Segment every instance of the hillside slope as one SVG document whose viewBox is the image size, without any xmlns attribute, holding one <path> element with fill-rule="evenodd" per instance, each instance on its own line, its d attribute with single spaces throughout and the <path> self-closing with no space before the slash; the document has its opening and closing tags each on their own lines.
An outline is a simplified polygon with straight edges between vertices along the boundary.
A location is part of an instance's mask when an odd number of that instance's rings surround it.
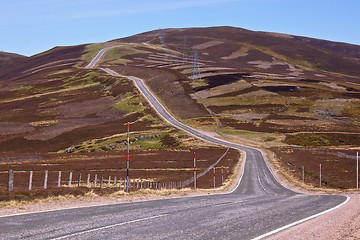
<svg viewBox="0 0 360 240">
<path fill-rule="evenodd" d="M 0 52 L 0 69 L 6 66 L 19 61 L 22 60 L 26 59 L 27 57 L 22 55 L 11 53 L 4 52 Z"/>
<path fill-rule="evenodd" d="M 171 111 L 178 113 L 189 106 L 174 105 L 172 100 L 179 95 L 173 96 L 173 90 L 178 88 L 164 73 L 161 77 L 150 73 L 156 70 L 174 71 L 184 75 L 181 82 L 187 94 L 207 109 L 211 116 L 199 117 L 194 116 L 186 122 L 194 127 L 215 132 L 224 138 L 268 149 L 276 154 L 279 165 L 296 178 L 301 179 L 301 168 L 306 169 L 305 182 L 318 183 L 319 175 L 318 168 L 321 163 L 329 173 L 322 181 L 323 185 L 339 188 L 352 188 L 355 174 L 353 164 L 354 154 L 360 143 L 360 46 L 317 39 L 273 33 L 256 32 L 232 27 L 216 27 L 214 28 L 182 29 L 167 29 L 149 32 L 114 41 L 113 45 L 123 42 L 131 43 L 138 52 L 131 55 L 122 48 L 113 49 L 101 64 L 127 74 L 139 76 L 146 79 L 149 85 Z M 121 55 L 122 63 L 115 61 Z"/>
<path fill-rule="evenodd" d="M 199 59 L 206 61 L 211 61 L 223 67 L 230 67 L 252 72 L 259 71 L 267 73 L 284 74 L 291 76 L 295 76 L 312 77 L 314 72 L 326 74 L 331 73 L 351 76 L 358 80 L 360 75 L 360 46 L 290 35 L 274 33 L 250 31 L 245 29 L 229 27 L 213 27 L 211 28 L 168 29 L 149 32 L 118 40 L 132 42 L 161 44 L 166 47 L 175 51 L 189 58 L 193 58 L 193 53 L 192 49 L 198 49 Z"/>
<path fill-rule="evenodd" d="M 184 122 L 200 129 L 215 132 L 224 138 L 270 149 L 284 159 L 283 166 L 294 172 L 305 165 L 309 172 L 309 181 L 317 182 L 317 161 L 303 161 L 302 156 L 311 159 L 315 151 L 321 151 L 318 155 L 319 161 L 327 162 L 329 155 L 339 164 L 332 167 L 340 169 L 335 178 L 327 183 L 335 182 L 336 187 L 348 187 L 350 183 L 340 178 L 342 171 L 354 174 L 349 156 L 342 162 L 340 156 L 347 156 L 360 142 L 360 46 L 275 33 L 256 32 L 240 28 L 224 27 L 209 28 L 169 29 L 153 31 L 104 43 L 54 48 L 45 52 L 6 66 L 0 69 L 0 152 L 17 155 L 54 152 L 103 153 L 126 148 L 121 144 L 125 139 L 123 126 L 127 121 L 136 123 L 132 128 L 139 140 L 133 147 L 137 149 L 184 147 L 194 139 L 165 124 L 153 111 L 128 80 L 109 76 L 100 70 L 89 70 L 84 68 L 100 49 L 110 46 L 119 46 L 110 49 L 98 63 L 98 67 L 108 67 L 123 74 L 133 75 L 144 79 L 149 87 L 175 116 Z"/>
</svg>

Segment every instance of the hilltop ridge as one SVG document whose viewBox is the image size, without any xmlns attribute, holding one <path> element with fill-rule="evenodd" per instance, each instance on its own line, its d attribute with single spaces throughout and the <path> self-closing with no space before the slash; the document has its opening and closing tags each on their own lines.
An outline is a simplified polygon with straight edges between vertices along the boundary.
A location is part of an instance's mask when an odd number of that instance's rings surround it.
<svg viewBox="0 0 360 240">
<path fill-rule="evenodd" d="M 0 52 L 0 69 L 15 62 L 17 62 L 21 60 L 25 59 L 28 57 L 19 54 L 6 52 Z"/>
</svg>

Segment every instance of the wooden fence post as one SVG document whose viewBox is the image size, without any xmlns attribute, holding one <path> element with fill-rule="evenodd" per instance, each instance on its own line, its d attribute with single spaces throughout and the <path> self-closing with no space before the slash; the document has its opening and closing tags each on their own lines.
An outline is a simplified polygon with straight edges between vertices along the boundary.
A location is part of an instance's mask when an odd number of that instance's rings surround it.
<svg viewBox="0 0 360 240">
<path fill-rule="evenodd" d="M 216 170 L 214 166 L 213 169 L 213 188 L 216 189 Z"/>
<path fill-rule="evenodd" d="M 223 186 L 224 182 L 224 169 L 222 166 L 221 171 L 221 183 Z"/>
<path fill-rule="evenodd" d="M 94 179 L 94 188 L 98 187 L 97 186 L 97 174 L 95 174 Z"/>
<path fill-rule="evenodd" d="M 305 173 L 304 166 L 302 166 L 302 183 L 304 183 L 305 177 Z"/>
<path fill-rule="evenodd" d="M 81 175 L 83 174 L 79 173 L 78 178 L 78 187 L 80 187 L 81 181 Z"/>
<path fill-rule="evenodd" d="M 13 170 L 9 170 L 8 173 L 8 190 L 9 192 L 13 191 L 14 185 L 14 174 Z"/>
<path fill-rule="evenodd" d="M 48 174 L 48 170 L 45 170 L 44 181 L 44 187 L 43 185 L 45 191 L 47 188 Z"/>
<path fill-rule="evenodd" d="M 114 180 L 114 185 L 112 186 L 116 187 L 117 183 L 117 177 L 115 175 Z"/>
<path fill-rule="evenodd" d="M 60 171 L 58 172 L 58 176 L 57 187 L 60 188 L 61 186 L 61 178 L 62 172 Z"/>
<path fill-rule="evenodd" d="M 319 180 L 319 186 L 321 189 L 322 185 L 322 166 L 320 163 L 319 168 L 320 166 Z"/>
<path fill-rule="evenodd" d="M 28 188 L 30 192 L 32 189 L 32 185 L 33 175 L 33 171 L 30 171 L 29 178 L 29 188 Z"/>
<path fill-rule="evenodd" d="M 69 180 L 68 185 L 70 187 L 72 187 L 72 174 L 74 173 L 70 172 L 69 176 Z"/>
<path fill-rule="evenodd" d="M 90 186 L 90 174 L 88 174 L 87 177 L 86 185 L 88 189 Z"/>
<path fill-rule="evenodd" d="M 109 176 L 108 181 L 107 187 L 110 188 L 110 183 L 111 185 L 110 181 L 111 183 L 111 176 Z"/>
</svg>

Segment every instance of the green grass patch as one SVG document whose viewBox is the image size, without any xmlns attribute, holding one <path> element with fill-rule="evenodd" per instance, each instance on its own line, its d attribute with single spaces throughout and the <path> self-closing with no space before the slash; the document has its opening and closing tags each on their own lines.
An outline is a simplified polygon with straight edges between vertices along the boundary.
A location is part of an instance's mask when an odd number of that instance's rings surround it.
<svg viewBox="0 0 360 240">
<path fill-rule="evenodd" d="M 149 52 L 147 51 L 138 49 L 134 46 L 129 45 L 125 45 L 117 48 L 109 49 L 105 54 L 104 58 L 104 62 L 107 64 L 125 64 L 132 61 L 125 59 L 124 58 L 124 57 L 133 55 L 142 54 L 148 54 Z"/>
<path fill-rule="evenodd" d="M 194 90 L 194 88 L 208 86 L 208 80 L 204 79 L 200 79 L 195 81 L 190 81 L 190 85 Z"/>
<path fill-rule="evenodd" d="M 114 106 L 115 109 L 126 112 L 130 113 L 133 112 L 141 112 L 145 110 L 145 106 L 143 104 L 144 100 L 142 97 L 131 92 L 127 92 L 121 99 L 117 100 L 116 104 Z"/>
<path fill-rule="evenodd" d="M 296 66 L 300 66 L 305 70 L 316 70 L 316 65 L 307 61 L 300 59 L 293 58 L 289 58 L 286 56 L 277 52 L 276 52 L 269 48 L 265 47 L 258 46 L 246 43 L 242 43 L 242 44 L 251 49 L 255 49 L 271 56 L 277 59 L 291 64 Z"/>
<path fill-rule="evenodd" d="M 224 135 L 239 136 L 239 137 L 251 140 L 262 142 L 272 142 L 276 141 L 279 142 L 284 139 L 284 135 L 280 133 L 268 133 L 251 131 L 234 129 L 235 128 L 229 127 L 222 127 L 224 128 L 219 128 L 217 131 L 220 135 Z"/>
<path fill-rule="evenodd" d="M 125 151 L 127 148 L 127 135 L 124 131 L 124 133 L 118 134 L 100 139 L 94 139 L 86 141 L 72 147 L 58 151 L 58 153 L 66 152 L 67 149 L 73 149 L 69 152 L 77 153 L 82 152 L 93 152 L 119 151 Z M 163 147 L 162 139 L 167 133 L 156 131 L 141 131 L 137 132 L 130 132 L 130 149 L 143 149 L 143 150 L 164 148 Z"/>
<path fill-rule="evenodd" d="M 350 104 L 346 107 L 344 108 L 343 113 L 345 115 L 349 116 L 353 119 L 360 122 L 360 109 L 359 104 L 357 101 L 355 106 L 355 104 Z"/>
<path fill-rule="evenodd" d="M 16 92 L 16 94 L 22 95 L 29 94 L 38 93 L 43 90 L 34 86 L 21 86 L 19 87 L 18 87 L 11 89 L 12 92 Z"/>
<path fill-rule="evenodd" d="M 94 72 L 90 72 L 84 75 L 77 75 L 64 79 L 64 84 L 61 86 L 64 88 L 70 88 L 74 86 L 84 86 L 93 84 L 101 82 L 99 80 L 101 77 L 98 73 Z"/>
<path fill-rule="evenodd" d="M 90 44 L 86 46 L 85 50 L 85 54 L 82 55 L 82 60 L 86 62 L 90 62 L 96 55 L 99 51 L 105 47 L 105 44 Z"/>
<path fill-rule="evenodd" d="M 241 105 L 249 105 L 249 109 L 252 105 L 275 104 L 274 103 L 278 104 L 282 104 L 284 105 L 286 104 L 307 105 L 308 102 L 309 101 L 301 97 L 288 97 L 276 95 L 266 96 L 257 95 L 249 96 L 245 96 L 237 95 L 239 96 L 229 97 L 216 97 L 204 99 L 199 100 L 199 104 L 200 102 L 206 106 L 218 106 Z"/>
</svg>

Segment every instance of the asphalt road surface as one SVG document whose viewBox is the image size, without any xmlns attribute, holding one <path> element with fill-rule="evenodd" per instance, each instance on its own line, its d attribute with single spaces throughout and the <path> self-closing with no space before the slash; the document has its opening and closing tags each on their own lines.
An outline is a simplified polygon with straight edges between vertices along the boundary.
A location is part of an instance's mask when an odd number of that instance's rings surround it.
<svg viewBox="0 0 360 240">
<path fill-rule="evenodd" d="M 203 140 L 241 150 L 247 154 L 242 178 L 235 190 L 227 194 L 161 200 L 73 209 L 21 215 L 4 217 L 0 218 L 0 239 L 140 239 L 258 239 L 329 210 L 346 202 L 347 198 L 343 196 L 331 195 L 306 195 L 294 192 L 282 186 L 275 178 L 268 167 L 260 151 L 256 149 L 243 146 L 205 135 L 179 122 L 169 114 L 151 93 L 139 78 L 126 76 L 131 79 L 150 103 L 163 118 L 175 126 Z M 93 67 L 105 51 L 97 56 L 97 60 L 87 66 L 89 68 Z M 109 69 L 103 69 L 112 75 L 119 76 L 119 74 Z"/>
</svg>

